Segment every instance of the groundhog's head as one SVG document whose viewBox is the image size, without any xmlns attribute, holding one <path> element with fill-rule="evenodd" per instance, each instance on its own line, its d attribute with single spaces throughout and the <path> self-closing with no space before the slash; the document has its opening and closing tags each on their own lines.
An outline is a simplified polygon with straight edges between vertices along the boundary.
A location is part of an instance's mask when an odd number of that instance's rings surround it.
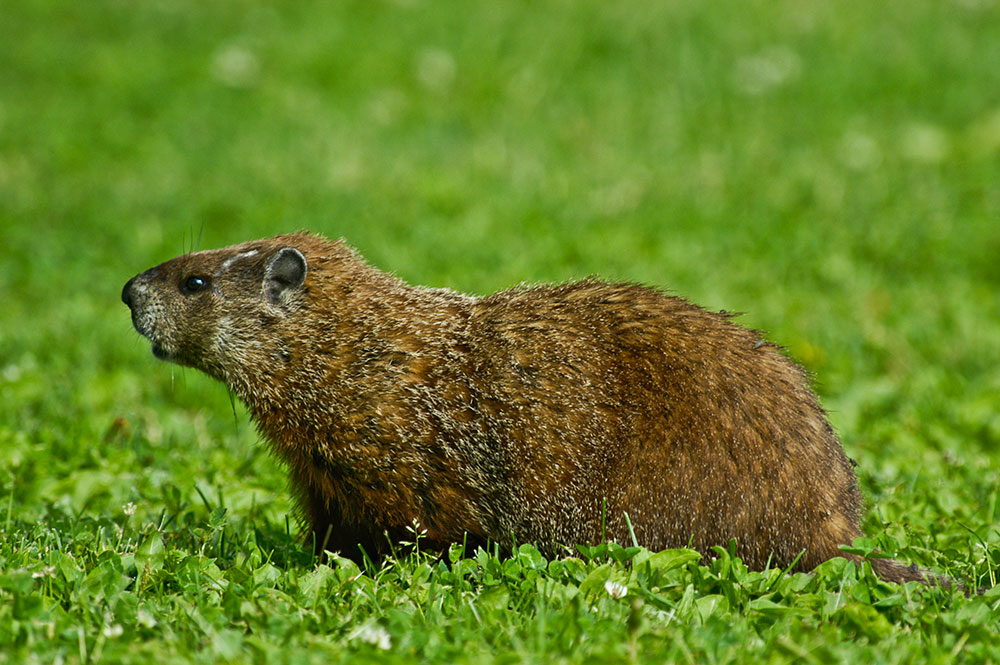
<svg viewBox="0 0 1000 665">
<path fill-rule="evenodd" d="M 281 354 L 280 335 L 268 334 L 283 320 L 294 313 L 304 301 L 309 264 L 305 251 L 308 246 L 323 241 L 313 236 L 291 235 L 256 241 L 217 250 L 196 252 L 173 259 L 135 276 L 123 287 L 122 300 L 130 309 L 134 328 L 151 341 L 153 353 L 159 358 L 202 370 L 218 379 L 228 380 L 231 368 L 266 361 Z"/>
</svg>

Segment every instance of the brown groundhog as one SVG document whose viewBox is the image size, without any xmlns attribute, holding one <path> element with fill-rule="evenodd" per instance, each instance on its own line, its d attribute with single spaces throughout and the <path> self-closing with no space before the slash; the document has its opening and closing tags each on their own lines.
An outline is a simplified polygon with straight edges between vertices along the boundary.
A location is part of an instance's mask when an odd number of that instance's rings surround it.
<svg viewBox="0 0 1000 665">
<path fill-rule="evenodd" d="M 805 372 L 755 332 L 652 287 L 592 280 L 512 289 L 483 298 L 409 285 L 371 266 L 346 244 L 298 233 L 178 257 L 132 278 L 121 293 L 137 331 L 150 339 L 156 357 L 196 368 L 225 383 L 246 403 L 259 430 L 289 467 L 292 487 L 319 551 L 338 551 L 358 560 L 362 549 L 376 560 L 416 522 L 436 548 L 452 542 L 533 542 L 552 555 L 559 546 L 608 540 L 631 543 L 626 513 L 639 543 L 651 549 L 690 546 L 704 552 L 735 539 L 737 555 L 751 568 L 792 565 L 808 571 L 860 535 L 862 501 L 852 467 L 809 386 Z M 928 580 L 921 570 L 878 558 L 871 563 L 885 580 Z"/>
</svg>

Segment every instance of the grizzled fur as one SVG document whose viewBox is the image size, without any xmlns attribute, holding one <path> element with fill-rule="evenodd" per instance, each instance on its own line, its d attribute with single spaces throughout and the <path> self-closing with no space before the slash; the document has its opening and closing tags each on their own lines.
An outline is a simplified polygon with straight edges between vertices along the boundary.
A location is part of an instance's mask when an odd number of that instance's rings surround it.
<svg viewBox="0 0 1000 665">
<path fill-rule="evenodd" d="M 377 558 L 416 521 L 434 546 L 460 541 L 535 542 L 551 554 L 559 546 L 610 539 L 629 543 L 626 512 L 639 543 L 654 549 L 689 545 L 703 552 L 736 539 L 736 552 L 750 568 L 793 563 L 805 570 L 841 553 L 838 547 L 860 536 L 861 499 L 854 472 L 800 368 L 773 345 L 720 315 L 644 286 L 588 280 L 558 285 L 521 287 L 480 298 L 445 290 L 414 287 L 369 265 L 346 244 L 299 233 L 182 256 L 135 276 L 122 291 L 136 329 L 151 340 L 155 356 L 201 370 L 228 385 L 246 403 L 261 433 L 288 466 L 293 490 L 318 547 L 357 558 L 360 546 Z M 926 579 L 919 570 L 876 559 L 876 571 L 889 580 Z"/>
</svg>

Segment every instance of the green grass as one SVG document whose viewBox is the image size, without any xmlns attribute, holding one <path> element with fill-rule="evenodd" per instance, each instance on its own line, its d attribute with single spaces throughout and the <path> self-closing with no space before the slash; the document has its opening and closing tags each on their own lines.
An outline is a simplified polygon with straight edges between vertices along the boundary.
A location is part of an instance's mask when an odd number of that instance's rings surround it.
<svg viewBox="0 0 1000 665">
<path fill-rule="evenodd" d="M 158 363 L 131 329 L 119 289 L 131 275 L 195 246 L 206 248 L 303 228 L 347 239 L 376 264 L 413 282 L 483 293 L 515 284 L 598 275 L 663 285 L 708 307 L 739 311 L 810 369 L 870 502 L 858 551 L 885 551 L 975 586 L 991 586 L 1000 570 L 1000 75 L 1000 8 L 987 1 L 787 2 L 433 2 L 150 2 L 13 0 L 0 13 L 0 663 L 299 662 L 808 662 L 935 663 L 1000 661 L 1000 591 L 968 598 L 953 590 L 888 585 L 835 559 L 810 575 L 748 572 L 722 549 L 711 566 L 699 566 L 688 553 L 597 547 L 549 562 L 528 546 L 504 560 L 483 552 L 413 555 L 364 574 L 343 560 L 317 566 L 298 538 L 282 471 L 223 387 L 196 373 Z"/>
</svg>

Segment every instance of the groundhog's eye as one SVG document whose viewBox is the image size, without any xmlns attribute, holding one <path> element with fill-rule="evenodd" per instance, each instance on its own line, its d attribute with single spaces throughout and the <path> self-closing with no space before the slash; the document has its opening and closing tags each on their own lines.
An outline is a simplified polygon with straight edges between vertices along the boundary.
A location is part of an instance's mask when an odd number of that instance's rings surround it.
<svg viewBox="0 0 1000 665">
<path fill-rule="evenodd" d="M 181 291 L 186 295 L 197 293 L 204 290 L 208 286 L 208 282 L 207 278 L 202 277 L 195 275 L 191 275 L 184 279 L 181 284 Z"/>
</svg>

